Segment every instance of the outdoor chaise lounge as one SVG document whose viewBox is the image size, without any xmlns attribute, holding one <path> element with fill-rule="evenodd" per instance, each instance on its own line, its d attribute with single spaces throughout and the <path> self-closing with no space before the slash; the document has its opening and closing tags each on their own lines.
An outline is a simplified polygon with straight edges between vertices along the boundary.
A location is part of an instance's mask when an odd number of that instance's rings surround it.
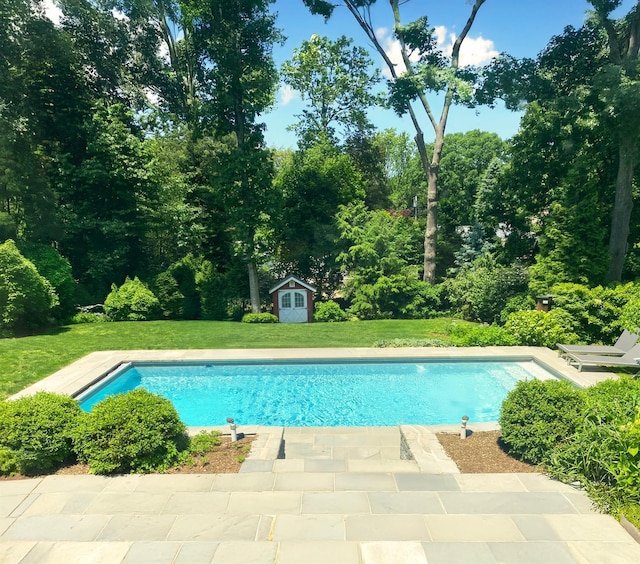
<svg viewBox="0 0 640 564">
<path fill-rule="evenodd" d="M 579 372 L 583 366 L 603 366 L 623 368 L 636 368 L 640 372 L 640 365 L 638 361 L 640 360 L 640 344 L 635 344 L 630 350 L 620 357 L 603 355 L 581 354 L 568 353 L 567 357 L 569 364 L 577 364 Z"/>
<path fill-rule="evenodd" d="M 632 333 L 625 329 L 620 336 L 614 345 L 577 345 L 557 344 L 559 351 L 561 357 L 566 357 L 570 354 L 574 354 L 618 356 L 622 356 L 632 348 L 639 340 L 640 336 Z"/>
</svg>

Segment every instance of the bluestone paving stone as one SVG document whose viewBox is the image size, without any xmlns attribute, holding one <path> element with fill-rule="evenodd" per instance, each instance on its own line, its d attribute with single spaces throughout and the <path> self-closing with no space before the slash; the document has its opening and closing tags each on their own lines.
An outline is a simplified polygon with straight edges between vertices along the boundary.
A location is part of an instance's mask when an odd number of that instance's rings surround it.
<svg viewBox="0 0 640 564">
<path fill-rule="evenodd" d="M 580 491 L 567 484 L 549 478 L 543 474 L 533 473 L 520 473 L 516 475 L 529 492 L 553 492 L 574 493 Z"/>
<path fill-rule="evenodd" d="M 423 542 L 422 546 L 427 558 L 428 564 L 498 564 L 487 543 L 481 542 Z M 546 564 L 553 564 L 551 561 Z M 512 564 L 520 564 L 516 562 Z"/>
<path fill-rule="evenodd" d="M 343 515 L 278 515 L 273 530 L 272 539 L 262 539 L 267 540 L 281 541 L 298 540 L 304 541 L 309 540 L 319 541 L 322 540 L 332 540 L 341 541 L 345 539 L 345 527 Z"/>
<path fill-rule="evenodd" d="M 273 468 L 274 462 L 273 460 L 255 460 L 247 459 L 242 465 L 240 469 L 240 473 L 259 472 L 272 472 Z"/>
<path fill-rule="evenodd" d="M 181 543 L 177 542 L 134 542 L 130 547 L 121 564 L 166 564 L 173 563 L 181 547 Z"/>
<path fill-rule="evenodd" d="M 392 474 L 388 473 L 357 473 L 350 472 L 346 473 L 340 473 L 335 475 L 335 491 L 397 491 L 397 487 Z"/>
<path fill-rule="evenodd" d="M 301 514 L 347 514 L 370 513 L 370 508 L 369 499 L 366 492 L 303 492 Z"/>
<path fill-rule="evenodd" d="M 510 517 L 499 515 L 430 515 L 425 517 L 426 523 L 433 541 L 458 542 L 516 542 L 525 540 L 523 535 Z"/>
<path fill-rule="evenodd" d="M 229 492 L 180 492 L 171 495 L 167 502 L 163 507 L 161 511 L 162 514 L 224 514 L 228 505 L 230 494 Z"/>
<path fill-rule="evenodd" d="M 33 498 L 29 504 L 21 513 L 23 515 L 30 515 L 65 514 L 80 514 L 85 512 L 94 499 L 96 494 L 91 492 L 79 492 L 77 493 L 67 492 L 61 493 L 51 493 L 41 494 Z"/>
<path fill-rule="evenodd" d="M 257 492 L 253 493 L 243 492 L 232 492 L 230 496 L 229 503 L 227 509 L 227 514 L 232 515 L 245 515 L 260 514 L 275 515 L 284 513 L 295 514 L 299 514 L 301 505 L 302 492 L 293 491 L 295 492 Z"/>
<path fill-rule="evenodd" d="M 79 491 L 94 492 L 101 492 L 109 483 L 110 478 L 102 476 L 88 475 L 75 475 L 72 477 L 64 475 L 48 475 L 32 490 L 36 493 L 43 493 L 54 492 L 58 493 L 66 491 L 79 492 Z"/>
<path fill-rule="evenodd" d="M 15 519 L 11 518 L 0 518 L 0 535 L 10 527 L 15 521 Z M 0 560 L 1 563 L 3 561 L 1 560 Z"/>
<path fill-rule="evenodd" d="M 112 476 L 103 491 L 106 493 L 121 493 L 134 492 L 145 480 L 149 476 L 138 474 L 126 474 L 128 475 Z"/>
<path fill-rule="evenodd" d="M 457 482 L 454 475 L 447 474 L 433 475 L 428 474 L 398 473 L 394 475 L 398 491 L 459 491 L 460 487 Z"/>
<path fill-rule="evenodd" d="M 275 480 L 274 473 L 261 473 L 231 474 L 220 474 L 216 475 L 212 486 L 212 491 L 221 491 L 232 492 L 245 491 L 249 492 L 272 491 Z"/>
<path fill-rule="evenodd" d="M 220 543 L 213 557 L 212 564 L 273 564 L 275 561 L 278 545 L 272 542 L 224 542 Z"/>
<path fill-rule="evenodd" d="M 86 509 L 86 514 L 109 514 L 132 513 L 159 513 L 171 497 L 170 493 L 163 493 L 157 494 L 145 492 L 134 492 L 132 493 L 101 493 L 96 496 Z"/>
<path fill-rule="evenodd" d="M 32 549 L 20 562 L 20 564 L 60 564 L 65 563 L 74 564 L 78 563 L 109 564 L 119 563 L 123 561 L 130 547 L 130 543 L 122 542 L 105 543 L 95 542 L 91 543 L 83 542 L 39 542 Z M 10 564 L 4 560 L 2 564 Z"/>
<path fill-rule="evenodd" d="M 305 472 L 305 459 L 278 459 L 273 462 L 273 472 L 279 473 L 292 472 Z"/>
<path fill-rule="evenodd" d="M 43 478 L 38 478 L 36 479 L 30 479 L 14 480 L 0 481 L 0 499 L 4 496 L 8 496 L 23 495 L 31 493 L 41 482 Z"/>
<path fill-rule="evenodd" d="M 577 514 L 579 515 L 546 515 L 545 518 L 548 522 L 550 526 L 563 540 L 616 542 L 628 542 L 631 537 L 613 517 L 599 514 L 585 515 Z"/>
<path fill-rule="evenodd" d="M 426 556 L 420 542 L 362 542 L 360 547 L 363 564 L 388 564 L 392 562 L 398 564 L 427 564 Z"/>
<path fill-rule="evenodd" d="M 180 492 L 207 492 L 211 490 L 214 481 L 215 475 L 211 474 L 206 475 L 190 474 L 168 475 L 156 475 L 150 474 L 136 484 L 134 492 L 150 492 L 155 494 L 169 492 L 169 493 Z"/>
<path fill-rule="evenodd" d="M 389 460 L 385 459 L 375 460 L 361 460 L 357 459 L 347 461 L 348 470 L 351 472 L 394 472 L 398 473 L 403 472 L 418 472 L 419 469 L 415 461 L 409 460 Z"/>
<path fill-rule="evenodd" d="M 528 491 L 524 484 L 516 474 L 457 474 L 454 478 L 459 485 L 461 491 L 466 492 L 523 492 Z"/>
<path fill-rule="evenodd" d="M 0 542 L 15 540 L 53 541 L 90 541 L 95 539 L 110 519 L 109 515 L 59 515 L 31 516 L 23 517 L 15 521 L 0 537 Z"/>
<path fill-rule="evenodd" d="M 444 514 L 444 508 L 437 493 L 431 492 L 370 492 L 368 495 L 370 501 L 371 511 L 374 514 Z"/>
<path fill-rule="evenodd" d="M 214 542 L 205 542 L 192 541 L 181 543 L 179 551 L 172 564 L 183 564 L 208 563 L 212 562 L 215 553 L 220 543 Z"/>
<path fill-rule="evenodd" d="M 23 495 L 18 495 L 10 496 L 6 495 L 0 498 L 0 517 L 9 517 L 21 504 L 26 497 Z"/>
<path fill-rule="evenodd" d="M 4 564 L 17 564 L 22 561 L 25 556 L 29 553 L 36 544 L 34 541 L 20 541 L 22 542 L 0 543 L 0 561 Z"/>
<path fill-rule="evenodd" d="M 637 564 L 640 560 L 640 545 L 634 542 L 596 542 L 585 541 L 583 542 L 569 542 L 568 545 L 571 551 L 576 557 L 576 562 L 591 564 Z"/>
<path fill-rule="evenodd" d="M 176 518 L 176 515 L 114 515 L 99 534 L 96 540 L 103 541 L 161 541 L 165 540 Z"/>
<path fill-rule="evenodd" d="M 227 516 L 207 515 L 179 515 L 176 519 L 168 535 L 166 540 L 189 541 L 220 541 L 240 540 L 251 541 L 255 539 L 258 524 L 260 519 L 258 515 Z"/>
<path fill-rule="evenodd" d="M 346 460 L 322 460 L 315 459 L 311 460 L 304 460 L 304 472 L 326 472 L 337 473 L 346 471 Z"/>
<path fill-rule="evenodd" d="M 352 542 L 324 541 L 320 542 L 316 541 L 284 541 L 279 543 L 279 547 L 276 564 L 362 564 L 360 558 L 358 543 Z"/>
<path fill-rule="evenodd" d="M 346 533 L 346 539 L 352 541 L 425 541 L 431 539 L 423 516 L 405 515 L 349 515 L 345 517 Z"/>
<path fill-rule="evenodd" d="M 541 513 L 550 514 L 570 514 L 577 513 L 575 508 L 562 494 L 551 492 L 497 493 L 441 492 L 440 497 L 447 513 L 454 514 L 537 514 Z"/>
<path fill-rule="evenodd" d="M 505 542 L 493 543 L 489 542 L 488 545 L 497 562 L 511 562 L 519 564 L 574 564 L 575 560 L 569 548 L 565 543 L 553 542 Z"/>
<path fill-rule="evenodd" d="M 547 519 L 542 515 L 513 515 L 512 519 L 523 535 L 526 540 L 531 541 L 555 541 L 560 540 L 558 533 L 551 526 Z"/>
<path fill-rule="evenodd" d="M 590 514 L 596 512 L 593 503 L 589 498 L 584 492 L 573 492 L 569 493 L 562 493 L 576 509 L 577 513 Z"/>
<path fill-rule="evenodd" d="M 299 490 L 310 491 L 334 491 L 334 474 L 322 473 L 298 472 L 300 473 L 284 473 L 276 475 L 274 487 L 274 491 L 295 491 Z"/>
</svg>

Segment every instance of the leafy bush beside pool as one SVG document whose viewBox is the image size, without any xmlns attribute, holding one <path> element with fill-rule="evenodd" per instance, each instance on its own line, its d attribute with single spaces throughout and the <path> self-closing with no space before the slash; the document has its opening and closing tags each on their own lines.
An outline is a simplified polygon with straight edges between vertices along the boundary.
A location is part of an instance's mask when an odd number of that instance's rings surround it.
<svg viewBox="0 0 640 564">
<path fill-rule="evenodd" d="M 40 392 L 35 395 L 0 403 L 0 474 L 11 474 L 17 472 L 24 474 L 45 473 L 64 463 L 75 460 L 72 441 L 72 433 L 84 415 L 77 402 L 70 397 L 46 392 Z"/>
<path fill-rule="evenodd" d="M 180 452 L 187 448 L 188 442 L 185 425 L 180 419 L 172 403 L 166 399 L 142 389 L 137 389 L 124 393 L 108 397 L 97 403 L 74 430 L 74 441 L 79 460 L 89 464 L 91 472 L 99 474 L 124 473 L 141 473 L 167 469 L 179 460 Z"/>
</svg>

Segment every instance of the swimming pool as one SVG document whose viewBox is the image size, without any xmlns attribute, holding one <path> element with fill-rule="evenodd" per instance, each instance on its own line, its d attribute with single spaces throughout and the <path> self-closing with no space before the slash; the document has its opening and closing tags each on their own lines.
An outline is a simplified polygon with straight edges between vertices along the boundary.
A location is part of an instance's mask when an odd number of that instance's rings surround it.
<svg viewBox="0 0 640 564">
<path fill-rule="evenodd" d="M 89 411 L 95 403 L 106 396 L 141 387 L 170 399 L 185 423 L 190 426 L 209 426 L 224 425 L 227 418 L 232 416 L 239 425 L 292 426 L 385 426 L 403 424 L 420 424 L 427 425 L 459 423 L 463 415 L 469 416 L 471 422 L 497 421 L 501 403 L 508 392 L 521 380 L 553 377 L 533 361 L 475 361 L 405 360 L 399 361 L 390 360 L 332 361 L 327 360 L 193 363 L 137 363 L 124 368 L 78 398 L 83 409 Z"/>
</svg>

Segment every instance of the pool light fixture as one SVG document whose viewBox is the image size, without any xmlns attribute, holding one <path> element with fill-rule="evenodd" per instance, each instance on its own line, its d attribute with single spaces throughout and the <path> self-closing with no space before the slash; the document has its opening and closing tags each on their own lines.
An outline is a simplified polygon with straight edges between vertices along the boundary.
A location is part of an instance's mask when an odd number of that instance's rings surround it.
<svg viewBox="0 0 640 564">
<path fill-rule="evenodd" d="M 466 439 L 467 433 L 467 423 L 469 419 L 468 415 L 463 415 L 461 421 L 460 439 Z"/>
<path fill-rule="evenodd" d="M 237 436 L 235 420 L 234 419 L 229 417 L 225 420 L 230 424 L 231 438 L 231 442 L 235 442 L 238 440 Z"/>
</svg>

